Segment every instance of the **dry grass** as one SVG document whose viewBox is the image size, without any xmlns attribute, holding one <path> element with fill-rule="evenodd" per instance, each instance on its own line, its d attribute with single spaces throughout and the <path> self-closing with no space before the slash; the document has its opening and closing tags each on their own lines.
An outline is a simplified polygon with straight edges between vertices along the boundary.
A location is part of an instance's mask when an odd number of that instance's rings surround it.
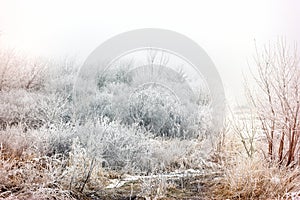
<svg viewBox="0 0 300 200">
<path fill-rule="evenodd" d="M 296 197 L 299 193 L 300 189 L 300 170 L 298 167 L 292 168 L 281 167 L 278 165 L 267 161 L 259 151 L 255 153 L 252 158 L 248 156 L 246 152 L 243 149 L 242 143 L 237 136 L 232 135 L 228 136 L 222 147 L 222 151 L 215 156 L 216 160 L 219 165 L 219 170 L 222 175 L 212 180 L 212 185 L 209 189 L 211 198 L 216 199 L 295 199 L 300 198 L 300 196 Z"/>
<path fill-rule="evenodd" d="M 104 180 L 101 166 L 97 159 L 91 158 L 75 139 L 68 157 L 58 154 L 50 155 L 46 155 L 46 151 L 41 147 L 44 139 L 42 133 L 39 138 L 35 131 L 24 133 L 22 128 L 14 128 L 4 131 L 0 131 L 0 136 L 1 140 L 0 147 L 0 199 L 81 199 L 85 198 L 85 192 L 91 190 L 95 191 L 103 186 Z"/>
<path fill-rule="evenodd" d="M 227 198 L 228 199 L 265 199 L 269 198 L 274 199 L 283 196 L 288 192 L 294 191 L 300 188 L 299 186 L 300 178 L 299 180 L 300 170 L 298 169 L 279 169 L 278 166 L 269 166 L 265 163 L 259 159 L 239 158 L 237 163 L 224 169 L 224 173 L 223 176 L 215 180 L 215 184 L 212 189 L 213 193 L 213 196 L 219 199 Z"/>
<path fill-rule="evenodd" d="M 225 135 L 222 143 L 209 160 L 201 159 L 201 144 L 195 140 L 188 143 L 180 140 L 168 141 L 152 141 L 152 147 L 156 148 L 152 156 L 162 162 L 164 171 L 155 170 L 159 178 L 145 179 L 120 189 L 123 193 L 117 190 L 106 190 L 105 187 L 108 183 L 109 176 L 111 172 L 102 168 L 102 158 L 93 154 L 80 143 L 79 138 L 73 138 L 68 156 L 63 156 L 59 153 L 47 155 L 49 135 L 53 137 L 53 133 L 49 134 L 44 130 L 31 130 L 24 133 L 22 127 L 15 127 L 0 132 L 0 199 L 91 199 L 90 194 L 101 195 L 106 195 L 105 199 L 110 199 L 107 195 L 113 196 L 118 195 L 147 197 L 179 199 L 185 198 L 232 199 L 299 199 L 300 183 L 300 168 L 286 168 L 267 162 L 260 152 L 256 151 L 252 158 L 248 157 L 238 136 L 231 134 Z M 184 177 L 176 179 L 169 179 L 162 175 L 179 169 L 184 170 L 190 167 L 203 170 L 203 174 L 192 177 Z"/>
<path fill-rule="evenodd" d="M 102 162 L 101 157 L 96 157 L 83 147 L 78 138 L 74 137 L 69 153 L 67 157 L 60 154 L 47 155 L 47 132 L 43 135 L 42 131 L 34 130 L 24 133 L 22 127 L 15 127 L 0 132 L 1 147 L 0 152 L 0 199 L 92 199 L 89 194 L 104 195 L 106 199 L 110 199 L 107 195 L 113 196 L 118 195 L 147 197 L 181 199 L 186 197 L 198 199 L 206 198 L 211 199 L 299 199 L 300 183 L 300 168 L 284 168 L 266 161 L 260 153 L 256 152 L 252 158 L 248 157 L 238 136 L 227 134 L 218 150 L 207 160 L 201 159 L 201 144 L 195 140 L 188 143 L 179 140 L 169 141 L 152 141 L 153 147 L 161 146 L 154 151 L 162 157 L 155 157 L 163 163 L 165 171 L 157 171 L 158 174 L 166 174 L 177 169 L 198 168 L 203 170 L 203 174 L 192 177 L 184 177 L 176 179 L 169 179 L 159 175 L 155 178 L 136 182 L 121 189 L 122 193 L 117 190 L 106 190 L 105 187 L 108 183 L 109 176 L 111 172 L 102 168 Z"/>
<path fill-rule="evenodd" d="M 35 152 L 26 151 L 26 149 L 22 149 L 22 154 L 15 154 L 17 150 L 5 149 L 2 145 L 0 155 L 0 197 L 4 199 L 58 199 L 72 199 L 70 192 L 66 190 L 60 185 L 58 181 L 61 177 L 60 176 L 62 167 L 64 163 L 59 159 L 54 157 L 40 156 L 34 153 Z"/>
</svg>

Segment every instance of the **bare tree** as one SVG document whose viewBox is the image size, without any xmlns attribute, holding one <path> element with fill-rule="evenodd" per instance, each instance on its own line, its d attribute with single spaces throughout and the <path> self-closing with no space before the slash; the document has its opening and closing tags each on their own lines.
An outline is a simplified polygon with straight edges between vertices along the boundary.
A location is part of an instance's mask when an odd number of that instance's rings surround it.
<svg viewBox="0 0 300 200">
<path fill-rule="evenodd" d="M 299 143 L 300 129 L 300 78 L 299 57 L 296 44 L 292 47 L 286 44 L 285 39 L 278 39 L 277 43 L 268 45 L 261 51 L 256 50 L 255 62 L 257 67 L 257 73 L 252 73 L 255 81 L 258 87 L 258 90 L 250 90 L 248 86 L 247 93 L 250 101 L 256 111 L 257 117 L 262 130 L 266 137 L 268 146 L 267 150 L 269 159 L 273 161 L 277 162 L 281 165 L 291 166 L 297 163 L 300 165 L 300 147 Z"/>
</svg>

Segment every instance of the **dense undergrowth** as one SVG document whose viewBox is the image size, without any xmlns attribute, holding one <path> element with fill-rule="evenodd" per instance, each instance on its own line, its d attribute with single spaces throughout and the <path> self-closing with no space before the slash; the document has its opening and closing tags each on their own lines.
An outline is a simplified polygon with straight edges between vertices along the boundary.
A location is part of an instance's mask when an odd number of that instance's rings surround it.
<svg viewBox="0 0 300 200">
<path fill-rule="evenodd" d="M 266 158 L 263 150 L 266 144 L 264 140 L 251 141 L 254 149 L 250 157 L 245 150 L 245 139 L 235 132 L 231 125 L 220 133 L 216 141 L 210 141 L 206 137 L 211 132 L 210 109 L 208 104 L 192 104 L 187 107 L 183 107 L 162 91 L 151 88 L 136 92 L 130 85 L 130 77 L 118 76 L 117 80 L 110 78 L 99 80 L 97 95 L 92 103 L 78 113 L 79 104 L 74 104 L 72 93 L 73 85 L 77 68 L 75 63 L 67 60 L 60 63 L 30 62 L 26 59 L 21 59 L 13 52 L 1 51 L 0 64 L 0 199 L 120 199 L 125 198 L 182 199 L 186 198 L 207 199 L 290 199 L 299 197 L 300 184 L 300 172 L 298 167 L 284 167 L 270 161 Z M 113 180 L 121 180 L 129 176 L 139 176 L 120 187 L 108 188 Z M 131 102 L 124 99 L 124 93 L 133 93 Z M 183 172 L 183 175 L 169 176 L 175 172 Z M 187 175 L 190 170 L 198 171 L 193 175 Z"/>
</svg>

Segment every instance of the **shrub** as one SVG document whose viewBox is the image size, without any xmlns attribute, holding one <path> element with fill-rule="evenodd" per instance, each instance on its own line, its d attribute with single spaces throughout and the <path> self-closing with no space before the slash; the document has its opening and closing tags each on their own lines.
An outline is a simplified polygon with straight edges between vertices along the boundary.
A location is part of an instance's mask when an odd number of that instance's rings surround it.
<svg viewBox="0 0 300 200">
<path fill-rule="evenodd" d="M 151 150 L 149 140 L 150 137 L 148 133 L 137 127 L 127 127 L 116 122 L 108 122 L 106 119 L 96 124 L 88 123 L 83 126 L 78 127 L 78 136 L 82 144 L 87 150 L 89 155 L 103 158 L 103 166 L 110 169 L 115 169 L 126 172 L 135 173 L 144 172 L 150 170 L 151 154 Z"/>
<path fill-rule="evenodd" d="M 278 163 L 270 163 L 262 150 L 266 144 L 256 139 L 250 142 L 256 147 L 255 152 L 250 155 L 243 141 L 246 138 L 242 137 L 238 134 L 234 134 L 230 128 L 223 139 L 221 148 L 210 158 L 216 165 L 214 172 L 221 174 L 213 179 L 209 178 L 203 182 L 209 186 L 207 193 L 211 199 L 279 199 L 296 192 L 300 190 L 300 171 L 298 167 L 293 168 L 280 166 Z M 237 131 L 235 128 L 233 131 Z M 251 132 L 247 134 L 253 134 Z"/>
<path fill-rule="evenodd" d="M 262 130 L 268 143 L 266 151 L 270 161 L 274 162 L 274 161 L 286 166 L 300 165 L 300 162 L 298 153 L 300 150 L 299 142 L 300 132 L 300 97 L 299 93 L 300 89 L 300 82 L 299 53 L 295 46 L 294 48 L 287 45 L 285 40 L 281 39 L 274 45 L 268 44 L 260 53 L 258 50 L 255 59 L 257 68 L 257 72 L 253 77 L 258 89 L 251 91 L 248 87 L 248 95 L 251 104 L 254 108 Z"/>
<path fill-rule="evenodd" d="M 86 191 L 97 190 L 102 187 L 105 182 L 101 165 L 100 156 L 96 157 L 91 154 L 84 148 L 80 145 L 78 139 L 75 137 L 71 139 L 71 144 L 68 155 L 64 155 L 57 152 L 51 155 L 46 155 L 53 148 L 49 142 L 53 136 L 46 132 L 35 130 L 31 130 L 25 133 L 19 126 L 5 131 L 0 131 L 1 144 L 0 145 L 0 197 L 6 199 L 74 199 L 75 196 L 82 196 Z"/>
<path fill-rule="evenodd" d="M 19 55 L 13 50 L 4 49 L 0 47 L 0 91 L 7 91 L 13 89 L 20 89 L 20 88 L 28 90 L 38 90 L 42 88 L 44 84 L 45 78 L 45 72 L 47 67 L 46 63 L 40 60 L 23 57 Z"/>
<path fill-rule="evenodd" d="M 199 136 L 199 133 L 205 135 L 210 131 L 211 126 L 210 111 L 209 106 L 199 105 L 190 103 L 189 105 L 183 105 L 171 94 L 167 91 L 161 88 L 156 86 L 137 89 L 125 83 L 108 83 L 98 91 L 97 91 L 89 106 L 79 105 L 80 109 L 78 109 L 81 116 L 86 119 L 91 118 L 96 119 L 102 116 L 108 117 L 111 120 L 118 120 L 122 123 L 127 125 L 138 124 L 157 136 L 188 138 L 194 138 Z"/>
<path fill-rule="evenodd" d="M 29 92 L 25 90 L 21 89 L 13 89 L 7 92 L 0 92 L 0 120 L 1 126 L 4 130 L 8 126 L 22 125 L 25 129 L 38 128 L 46 124 L 59 124 L 62 122 L 66 123 L 70 121 L 72 116 L 72 104 L 69 103 L 68 99 L 58 94 L 46 94 L 34 92 Z"/>
</svg>

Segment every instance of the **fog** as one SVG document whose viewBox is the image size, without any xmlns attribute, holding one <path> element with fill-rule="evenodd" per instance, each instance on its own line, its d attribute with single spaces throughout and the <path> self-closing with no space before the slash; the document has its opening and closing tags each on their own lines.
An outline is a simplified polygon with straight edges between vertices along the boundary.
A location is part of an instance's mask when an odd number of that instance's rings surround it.
<svg viewBox="0 0 300 200">
<path fill-rule="evenodd" d="M 58 59 L 67 56 L 75 57 L 81 62 L 99 45 L 104 41 L 113 36 L 126 31 L 141 28 L 160 28 L 172 30 L 185 35 L 199 44 L 208 54 L 215 64 L 222 78 L 227 98 L 231 102 L 244 103 L 243 92 L 243 83 L 242 73 L 248 76 L 248 68 L 253 65 L 252 58 L 254 51 L 255 41 L 259 47 L 271 40 L 275 40 L 279 37 L 284 36 L 290 41 L 299 40 L 299 23 L 300 3 L 295 0 L 281 1 L 258 1 L 192 1 L 187 2 L 166 0 L 162 2 L 157 0 L 146 2 L 136 0 L 122 1 L 50 1 L 46 2 L 34 0 L 24 1 L 12 0 L 14 1 L 0 1 L 0 20 L 1 42 L 8 46 L 15 48 L 29 55 Z"/>
</svg>

